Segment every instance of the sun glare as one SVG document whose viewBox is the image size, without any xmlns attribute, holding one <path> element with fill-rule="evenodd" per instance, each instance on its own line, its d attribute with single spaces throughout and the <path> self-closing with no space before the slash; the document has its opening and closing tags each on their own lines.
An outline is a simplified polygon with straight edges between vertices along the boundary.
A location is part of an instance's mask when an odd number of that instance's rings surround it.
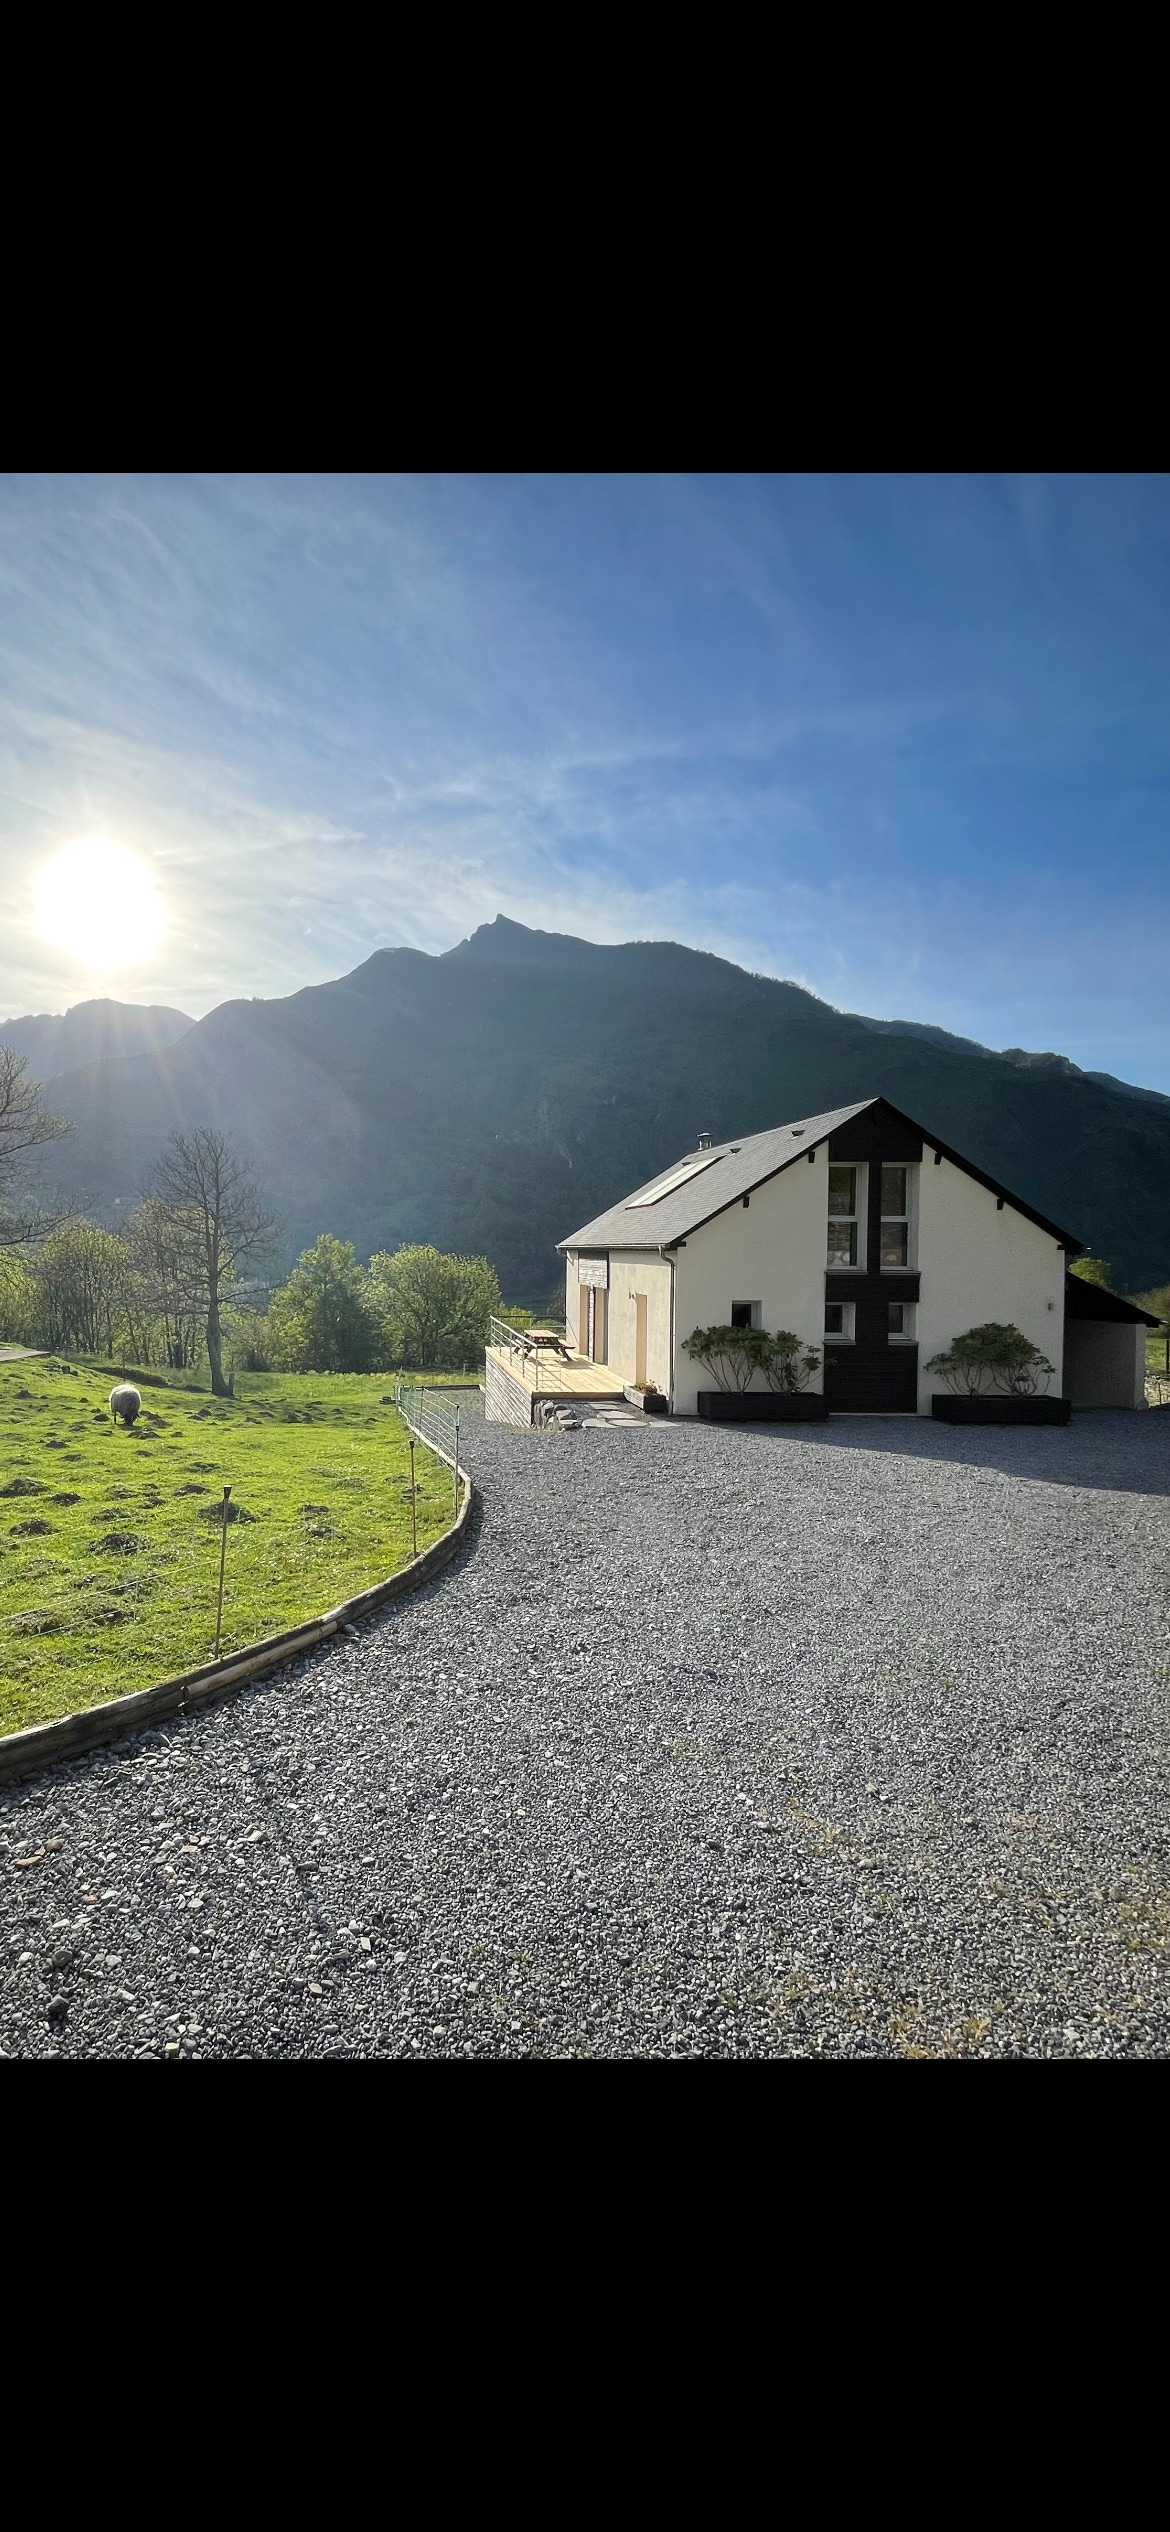
<svg viewBox="0 0 1170 2532">
<path fill-rule="evenodd" d="M 105 972 L 143 963 L 151 954 L 165 929 L 165 909 L 146 865 L 131 852 L 106 837 L 92 836 L 68 846 L 39 872 L 36 883 L 37 927 L 42 937 L 91 970 Z"/>
</svg>

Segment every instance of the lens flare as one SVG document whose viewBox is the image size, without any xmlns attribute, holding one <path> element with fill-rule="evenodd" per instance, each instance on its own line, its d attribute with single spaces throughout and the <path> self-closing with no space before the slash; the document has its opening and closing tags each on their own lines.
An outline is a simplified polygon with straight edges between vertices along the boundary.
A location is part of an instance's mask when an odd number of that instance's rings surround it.
<svg viewBox="0 0 1170 2532">
<path fill-rule="evenodd" d="M 165 909 L 148 869 L 138 857 L 109 838 L 93 835 L 67 847 L 39 871 L 36 882 L 37 927 L 42 937 L 92 971 L 105 972 L 140 964 L 151 956 L 166 926 Z"/>
</svg>

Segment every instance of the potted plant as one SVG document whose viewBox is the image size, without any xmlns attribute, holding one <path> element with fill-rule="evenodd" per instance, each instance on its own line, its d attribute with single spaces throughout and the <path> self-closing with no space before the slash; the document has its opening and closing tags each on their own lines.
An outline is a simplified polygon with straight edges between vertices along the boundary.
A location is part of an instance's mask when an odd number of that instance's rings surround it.
<svg viewBox="0 0 1170 2532">
<path fill-rule="evenodd" d="M 624 1394 L 626 1401 L 648 1415 L 666 1416 L 668 1409 L 668 1401 L 666 1395 L 658 1390 L 655 1382 L 649 1380 L 641 1384 L 636 1383 L 626 1384 Z"/>
<path fill-rule="evenodd" d="M 718 1326 L 696 1330 L 684 1341 L 683 1350 L 709 1373 L 717 1386 L 697 1392 L 699 1418 L 712 1421 L 760 1422 L 825 1420 L 829 1410 L 822 1395 L 808 1392 L 808 1383 L 819 1365 L 820 1356 L 790 1331 L 780 1330 L 773 1336 L 761 1328 Z M 758 1371 L 768 1386 L 756 1391 L 750 1385 Z"/>
<path fill-rule="evenodd" d="M 1071 1415 L 1071 1400 L 1046 1394 L 1055 1367 L 1012 1323 L 985 1323 L 954 1339 L 950 1347 L 927 1362 L 926 1369 L 939 1377 L 944 1387 L 932 1397 L 932 1414 L 938 1419 L 960 1424 L 1067 1424 Z"/>
</svg>

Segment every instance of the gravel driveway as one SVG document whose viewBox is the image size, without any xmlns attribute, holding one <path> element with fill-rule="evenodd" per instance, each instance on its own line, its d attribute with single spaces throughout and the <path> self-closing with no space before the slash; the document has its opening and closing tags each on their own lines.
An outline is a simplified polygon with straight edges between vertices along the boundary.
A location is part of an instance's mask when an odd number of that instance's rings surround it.
<svg viewBox="0 0 1170 2532">
<path fill-rule="evenodd" d="M 1169 1413 L 1081 1415 L 1067 1431 L 981 1431 L 843 1420 L 790 1433 L 653 1425 L 537 1437 L 479 1424 L 465 1439 L 482 1498 L 476 1538 L 457 1567 L 361 1635 L 217 1710 L 0 1796 L 0 2048 L 10 2057 L 1161 2057 L 1169 2054 L 1170 1822 L 1167 1806 Z"/>
</svg>

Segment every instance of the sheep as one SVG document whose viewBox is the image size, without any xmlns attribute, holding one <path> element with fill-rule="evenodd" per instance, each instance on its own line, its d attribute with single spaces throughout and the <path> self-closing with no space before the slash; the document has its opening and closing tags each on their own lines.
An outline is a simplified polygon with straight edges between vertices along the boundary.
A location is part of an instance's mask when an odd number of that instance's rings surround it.
<svg viewBox="0 0 1170 2532">
<path fill-rule="evenodd" d="M 121 1382 L 109 1394 L 109 1403 L 112 1419 L 115 1426 L 120 1418 L 127 1427 L 131 1427 L 142 1409 L 142 1400 L 139 1390 L 128 1382 Z"/>
</svg>

